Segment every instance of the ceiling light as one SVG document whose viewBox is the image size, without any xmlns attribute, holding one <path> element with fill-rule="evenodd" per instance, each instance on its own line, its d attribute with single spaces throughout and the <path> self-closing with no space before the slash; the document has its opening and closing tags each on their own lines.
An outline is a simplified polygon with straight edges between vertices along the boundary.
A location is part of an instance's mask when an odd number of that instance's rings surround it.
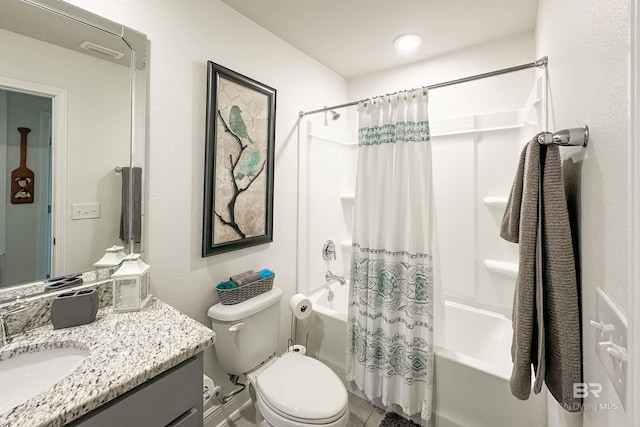
<svg viewBox="0 0 640 427">
<path fill-rule="evenodd" d="M 411 34 L 404 34 L 399 36 L 394 40 L 394 44 L 395 48 L 401 51 L 406 51 L 414 49 L 418 47 L 421 43 L 421 37 L 417 34 L 409 33 Z"/>
</svg>

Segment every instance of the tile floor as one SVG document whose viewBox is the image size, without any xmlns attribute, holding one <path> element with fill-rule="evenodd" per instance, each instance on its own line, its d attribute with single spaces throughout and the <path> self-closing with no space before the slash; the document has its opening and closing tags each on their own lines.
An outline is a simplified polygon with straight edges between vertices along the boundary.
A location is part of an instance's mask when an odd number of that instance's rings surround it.
<svg viewBox="0 0 640 427">
<path fill-rule="evenodd" d="M 349 393 L 349 405 L 350 415 L 349 422 L 347 427 L 378 427 L 385 416 L 385 411 L 373 405 L 367 401 L 362 399 L 351 393 Z"/>
<path fill-rule="evenodd" d="M 381 409 L 358 397 L 349 392 L 349 403 L 350 415 L 349 422 L 347 427 L 378 427 L 385 416 L 385 412 Z M 256 415 L 254 405 L 250 405 L 240 412 L 239 417 L 232 420 L 227 418 L 227 425 L 230 427 L 256 427 Z"/>
</svg>

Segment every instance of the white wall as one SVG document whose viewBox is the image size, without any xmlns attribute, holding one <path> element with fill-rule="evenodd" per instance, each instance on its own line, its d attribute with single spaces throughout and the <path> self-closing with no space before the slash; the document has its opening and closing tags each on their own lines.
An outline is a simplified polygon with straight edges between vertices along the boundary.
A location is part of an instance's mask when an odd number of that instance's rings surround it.
<svg viewBox="0 0 640 427">
<path fill-rule="evenodd" d="M 588 124 L 592 138 L 586 150 L 563 151 L 568 160 L 564 171 L 576 174 L 580 181 L 573 196 L 577 198 L 582 281 L 582 302 L 584 381 L 602 383 L 605 389 L 599 399 L 588 398 L 586 404 L 610 403 L 622 406 L 594 351 L 595 330 L 588 324 L 595 314 L 595 293 L 597 287 L 603 287 L 624 313 L 634 309 L 628 306 L 627 248 L 628 242 L 627 212 L 629 208 L 627 195 L 628 151 L 628 96 L 629 2 L 621 0 L 572 0 L 568 1 L 540 0 L 536 32 L 536 50 L 539 55 L 548 55 L 552 112 L 551 128 L 564 128 Z M 627 426 L 624 410 L 595 410 L 587 408 L 584 412 L 584 426 Z M 570 417 L 556 406 L 549 404 L 550 425 L 581 425 L 578 417 Z"/>
<path fill-rule="evenodd" d="M 289 333 L 290 319 L 287 301 L 295 292 L 296 228 L 296 152 L 298 111 L 316 108 L 321 105 L 344 102 L 346 97 L 346 83 L 343 79 L 218 1 L 192 0 L 187 3 L 168 0 L 145 2 L 130 0 L 107 2 L 99 0 L 73 0 L 73 4 L 145 33 L 151 42 L 150 66 L 148 156 L 146 177 L 148 181 L 147 260 L 152 267 L 152 292 L 178 309 L 204 324 L 210 324 L 206 314 L 209 306 L 218 301 L 213 286 L 233 274 L 249 269 L 269 267 L 276 273 L 275 285 L 284 290 L 279 350 L 284 351 Z M 202 259 L 201 254 L 206 85 L 206 60 L 211 60 L 277 89 L 274 222 L 274 239 L 272 243 Z M 205 370 L 217 383 L 230 388 L 225 374 L 216 367 L 214 351 L 208 350 L 205 359 Z"/>
</svg>

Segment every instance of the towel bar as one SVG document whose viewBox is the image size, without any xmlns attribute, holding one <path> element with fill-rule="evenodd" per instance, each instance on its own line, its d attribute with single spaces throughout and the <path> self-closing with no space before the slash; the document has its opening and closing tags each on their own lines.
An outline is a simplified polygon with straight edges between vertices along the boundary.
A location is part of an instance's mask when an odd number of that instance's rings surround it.
<svg viewBox="0 0 640 427">
<path fill-rule="evenodd" d="M 578 146 L 587 147 L 589 136 L 589 129 L 586 125 L 581 128 L 574 128 L 561 130 L 554 133 L 547 132 L 541 133 L 538 137 L 538 144 L 549 145 L 554 144 L 562 146 Z"/>
</svg>

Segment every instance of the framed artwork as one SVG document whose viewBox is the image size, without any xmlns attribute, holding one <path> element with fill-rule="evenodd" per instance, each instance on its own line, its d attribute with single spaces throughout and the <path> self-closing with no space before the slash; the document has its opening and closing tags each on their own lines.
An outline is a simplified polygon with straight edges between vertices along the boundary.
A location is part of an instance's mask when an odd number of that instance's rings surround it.
<svg viewBox="0 0 640 427">
<path fill-rule="evenodd" d="M 208 70 L 204 202 L 204 215 L 202 256 L 204 257 L 265 243 L 271 242 L 273 238 L 273 201 L 276 90 L 268 86 L 209 61 Z"/>
</svg>

